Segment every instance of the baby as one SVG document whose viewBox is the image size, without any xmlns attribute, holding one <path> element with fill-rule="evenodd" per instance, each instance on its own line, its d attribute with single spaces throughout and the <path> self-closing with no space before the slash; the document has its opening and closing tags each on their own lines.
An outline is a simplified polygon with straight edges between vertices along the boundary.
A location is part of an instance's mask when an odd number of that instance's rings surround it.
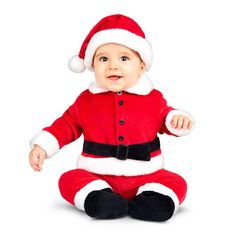
<svg viewBox="0 0 236 236">
<path fill-rule="evenodd" d="M 77 168 L 64 173 L 59 180 L 59 186 L 61 194 L 67 201 L 91 217 L 99 219 L 112 219 L 122 217 L 128 214 L 132 217 L 143 220 L 152 221 L 165 221 L 171 218 L 185 198 L 187 189 L 186 181 L 180 176 L 164 169 L 163 161 L 158 134 L 166 133 L 171 135 L 180 136 L 186 135 L 192 131 L 194 124 L 193 118 L 187 113 L 170 107 L 159 91 L 154 88 L 145 71 L 149 71 L 152 61 L 152 48 L 139 25 L 132 19 L 123 15 L 118 14 L 105 17 L 99 21 L 88 34 L 81 47 L 79 55 L 73 57 L 69 62 L 70 69 L 75 72 L 83 72 L 86 68 L 95 73 L 95 81 L 90 84 L 89 88 L 81 93 L 73 104 L 66 110 L 62 116 L 54 121 L 51 126 L 45 128 L 30 141 L 32 149 L 29 156 L 30 165 L 36 171 L 41 171 L 44 159 L 53 156 L 59 149 L 80 137 L 83 133 L 84 139 L 83 150 L 77 161 Z"/>
</svg>

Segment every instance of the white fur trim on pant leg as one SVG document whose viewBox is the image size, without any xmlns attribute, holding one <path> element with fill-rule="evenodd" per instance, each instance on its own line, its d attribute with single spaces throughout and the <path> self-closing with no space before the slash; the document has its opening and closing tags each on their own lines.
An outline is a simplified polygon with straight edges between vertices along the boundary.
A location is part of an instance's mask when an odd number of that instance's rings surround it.
<svg viewBox="0 0 236 236">
<path fill-rule="evenodd" d="M 161 184 L 157 183 L 148 183 L 144 185 L 139 187 L 137 194 L 137 195 L 145 191 L 152 191 L 160 193 L 164 195 L 166 195 L 170 197 L 173 201 L 175 205 L 174 215 L 178 210 L 179 206 L 179 201 L 177 196 L 172 189 L 169 188 Z"/>
<path fill-rule="evenodd" d="M 111 186 L 106 182 L 102 180 L 94 180 L 86 185 L 77 192 L 74 198 L 74 203 L 76 207 L 77 208 L 84 211 L 84 203 L 87 196 L 90 192 L 97 190 L 99 190 L 107 188 L 111 188 Z"/>
<path fill-rule="evenodd" d="M 40 146 L 40 147 L 44 149 L 47 155 L 47 159 L 48 158 L 52 156 L 60 150 L 59 145 L 57 140 L 56 137 L 51 134 L 51 133 L 44 130 L 43 130 L 37 134 L 30 142 L 31 149 L 36 144 Z"/>
<path fill-rule="evenodd" d="M 179 136 L 183 136 L 187 135 L 194 129 L 196 121 L 195 123 L 195 121 L 192 115 L 191 115 L 187 112 L 179 110 L 173 110 L 169 112 L 166 118 L 165 124 L 168 130 L 173 134 Z M 192 121 L 193 125 L 192 123 L 192 128 L 188 130 L 184 129 L 176 129 L 171 126 L 171 122 L 173 117 L 174 116 L 177 115 L 183 115 L 189 117 L 189 119 Z"/>
</svg>

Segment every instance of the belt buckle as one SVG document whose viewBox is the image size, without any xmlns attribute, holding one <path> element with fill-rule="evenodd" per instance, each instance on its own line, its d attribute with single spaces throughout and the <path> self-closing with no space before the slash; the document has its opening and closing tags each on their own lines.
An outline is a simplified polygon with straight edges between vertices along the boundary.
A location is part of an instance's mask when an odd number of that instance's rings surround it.
<svg viewBox="0 0 236 236">
<path fill-rule="evenodd" d="M 118 145 L 117 151 L 116 154 L 116 158 L 120 160 L 126 160 L 128 158 L 129 146 L 123 145 Z"/>
</svg>

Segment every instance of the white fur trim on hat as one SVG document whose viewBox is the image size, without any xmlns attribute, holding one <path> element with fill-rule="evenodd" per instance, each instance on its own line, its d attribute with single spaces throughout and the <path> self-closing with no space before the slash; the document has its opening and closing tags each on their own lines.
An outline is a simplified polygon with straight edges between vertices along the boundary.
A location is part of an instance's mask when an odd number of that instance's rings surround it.
<svg viewBox="0 0 236 236">
<path fill-rule="evenodd" d="M 152 49 L 151 45 L 146 39 L 139 36 L 126 30 L 120 29 L 110 29 L 108 30 L 104 30 L 100 31 L 93 36 L 90 41 L 87 47 L 85 54 L 84 62 L 88 70 L 93 71 L 93 58 L 96 51 L 99 47 L 105 44 L 110 43 L 115 43 L 123 45 L 139 53 L 139 54 L 141 58 L 145 64 L 145 69 L 147 72 L 150 68 L 152 63 Z"/>
<path fill-rule="evenodd" d="M 80 73 L 84 71 L 86 68 L 84 62 L 84 60 L 78 57 L 80 56 L 77 55 L 75 56 L 74 56 L 69 60 L 68 65 L 71 71 L 76 73 Z"/>
</svg>

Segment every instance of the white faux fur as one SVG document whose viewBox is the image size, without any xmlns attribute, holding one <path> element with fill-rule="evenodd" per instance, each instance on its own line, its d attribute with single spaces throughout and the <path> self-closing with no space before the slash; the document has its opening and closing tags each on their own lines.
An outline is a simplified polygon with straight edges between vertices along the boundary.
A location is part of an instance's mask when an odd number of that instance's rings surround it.
<svg viewBox="0 0 236 236">
<path fill-rule="evenodd" d="M 44 149 L 47 155 L 47 159 L 48 158 L 52 156 L 59 151 L 59 145 L 57 139 L 52 134 L 44 130 L 40 132 L 30 141 L 30 145 L 32 149 L 35 144 L 36 144 L 40 146 L 40 147 Z"/>
<path fill-rule="evenodd" d="M 154 86 L 150 79 L 148 77 L 146 73 L 144 73 L 139 79 L 137 83 L 131 87 L 125 90 L 126 91 L 130 93 L 141 95 L 146 95 L 150 93 L 153 90 Z M 110 90 L 103 88 L 95 81 L 89 85 L 89 90 L 91 93 L 96 94 L 106 92 Z"/>
<path fill-rule="evenodd" d="M 103 88 L 95 81 L 94 81 L 91 83 L 90 84 L 88 88 L 91 93 L 96 94 L 102 93 L 104 92 L 108 92 L 109 90 L 105 88 Z"/>
<path fill-rule="evenodd" d="M 77 162 L 77 166 L 79 169 L 83 169 L 93 173 L 109 175 L 116 175 L 133 176 L 138 175 L 149 174 L 154 172 L 163 168 L 164 164 L 164 159 L 162 155 L 159 155 L 155 157 L 152 157 L 150 161 L 139 161 L 131 159 L 128 159 L 124 161 L 113 157 L 100 158 L 86 157 L 85 157 L 81 155 L 78 159 Z"/>
<path fill-rule="evenodd" d="M 96 190 L 100 190 L 106 188 L 111 188 L 111 186 L 106 182 L 102 180 L 95 180 L 86 185 L 81 189 L 76 194 L 74 198 L 74 203 L 76 207 L 77 208 L 83 211 L 84 211 L 84 203 L 86 198 L 89 193 Z"/>
<path fill-rule="evenodd" d="M 108 43 L 115 43 L 123 45 L 139 53 L 139 54 L 141 58 L 145 64 L 145 69 L 147 72 L 150 68 L 152 63 L 152 48 L 150 43 L 145 39 L 129 31 L 121 29 L 108 29 L 110 30 L 106 30 L 100 31 L 93 36 L 90 41 L 87 47 L 84 60 L 85 62 L 86 68 L 92 71 L 94 70 L 92 64 L 94 55 L 97 49 L 101 46 Z"/>
<path fill-rule="evenodd" d="M 76 55 L 71 58 L 70 59 L 68 63 L 68 65 L 71 71 L 76 72 L 74 73 L 79 73 L 83 72 L 86 68 L 84 62 L 84 60 L 80 58 L 78 58 L 80 57 Z"/>
<path fill-rule="evenodd" d="M 139 187 L 137 194 L 137 195 L 143 192 L 144 191 L 152 191 L 160 193 L 164 195 L 170 196 L 173 201 L 175 205 L 174 215 L 176 213 L 179 207 L 179 201 L 177 196 L 172 189 L 169 188 L 159 183 L 148 183 L 144 185 Z"/>
<path fill-rule="evenodd" d="M 188 113 L 184 111 L 178 110 L 173 110 L 169 112 L 166 118 L 165 124 L 168 130 L 173 134 L 179 136 L 183 136 L 187 135 L 194 129 L 195 125 L 195 121 L 193 117 L 193 116 Z M 186 116 L 191 120 L 193 124 L 191 129 L 187 130 L 183 129 L 176 129 L 171 126 L 171 122 L 173 117 L 174 116 L 177 115 L 182 115 Z"/>
</svg>

